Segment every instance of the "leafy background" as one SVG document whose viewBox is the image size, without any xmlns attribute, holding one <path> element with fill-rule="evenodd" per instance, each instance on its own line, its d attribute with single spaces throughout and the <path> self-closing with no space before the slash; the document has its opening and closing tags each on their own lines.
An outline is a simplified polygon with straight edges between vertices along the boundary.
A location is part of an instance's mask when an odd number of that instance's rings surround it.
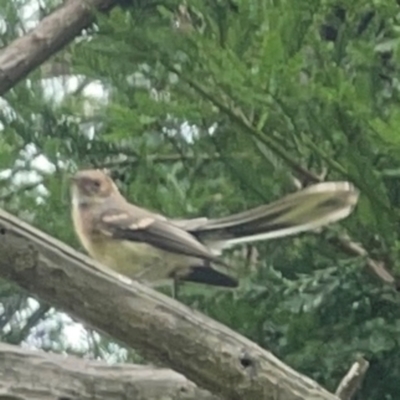
<svg viewBox="0 0 400 400">
<path fill-rule="evenodd" d="M 333 243 L 340 233 L 346 232 L 386 265 L 394 275 L 399 276 L 400 135 L 399 86 L 399 2 L 391 0 L 341 2 L 332 0 L 225 0 L 180 2 L 174 0 L 126 1 L 107 15 L 99 15 L 96 24 L 3 96 L 0 109 L 0 206 L 82 251 L 73 233 L 69 211 L 68 174 L 81 167 L 108 167 L 129 200 L 171 216 L 220 216 L 271 201 L 296 189 L 296 183 L 309 184 L 317 175 L 329 180 L 351 180 L 362 192 L 356 212 L 342 223 L 327 230 L 240 248 L 228 255 L 241 279 L 241 287 L 235 292 L 185 285 L 180 300 L 220 321 L 267 348 L 286 363 L 333 390 L 359 354 L 371 363 L 358 399 L 398 399 L 400 366 L 400 294 L 369 272 L 362 257 L 349 256 Z M 20 292 L 15 286 L 3 281 L 0 286 L 0 330 L 1 340 L 114 361 L 146 362 L 135 353 L 94 332 L 77 327 L 68 317 Z M 35 25 L 59 3 L 54 1 L 14 0 L 0 3 L 0 44 L 2 48 Z"/>
</svg>

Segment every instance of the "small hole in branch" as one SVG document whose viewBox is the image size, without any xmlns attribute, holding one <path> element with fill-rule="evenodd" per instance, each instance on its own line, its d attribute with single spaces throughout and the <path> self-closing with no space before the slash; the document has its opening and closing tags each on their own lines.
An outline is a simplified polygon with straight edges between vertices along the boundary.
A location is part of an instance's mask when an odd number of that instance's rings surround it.
<svg viewBox="0 0 400 400">
<path fill-rule="evenodd" d="M 253 364 L 253 362 L 249 356 L 244 356 L 240 358 L 240 362 L 241 364 L 244 368 L 248 368 L 252 366 Z"/>
</svg>

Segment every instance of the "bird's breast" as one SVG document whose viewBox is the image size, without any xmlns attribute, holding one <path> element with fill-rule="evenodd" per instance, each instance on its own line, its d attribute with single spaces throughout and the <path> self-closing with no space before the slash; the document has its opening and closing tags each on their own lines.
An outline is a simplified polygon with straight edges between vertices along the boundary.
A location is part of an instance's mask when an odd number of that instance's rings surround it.
<svg viewBox="0 0 400 400">
<path fill-rule="evenodd" d="M 89 219 L 89 214 L 85 210 L 81 210 L 76 202 L 74 201 L 72 211 L 72 217 L 75 231 L 82 245 L 89 254 L 92 255 L 91 246 L 92 223 Z"/>
<path fill-rule="evenodd" d="M 141 243 L 118 240 L 99 240 L 91 243 L 91 251 L 93 258 L 117 272 L 133 279 L 152 282 L 163 280 L 169 278 L 171 273 L 177 270 L 181 270 L 187 268 L 196 261 L 187 256 L 171 253 L 161 250 L 145 243 Z"/>
</svg>

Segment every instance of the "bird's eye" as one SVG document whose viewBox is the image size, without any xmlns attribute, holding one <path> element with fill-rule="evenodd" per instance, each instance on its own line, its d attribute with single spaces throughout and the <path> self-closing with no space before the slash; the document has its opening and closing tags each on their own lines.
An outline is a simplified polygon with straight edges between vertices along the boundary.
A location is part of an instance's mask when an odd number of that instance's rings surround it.
<svg viewBox="0 0 400 400">
<path fill-rule="evenodd" d="M 93 181 L 93 185 L 96 189 L 100 188 L 101 184 L 99 180 L 95 180 Z"/>
</svg>

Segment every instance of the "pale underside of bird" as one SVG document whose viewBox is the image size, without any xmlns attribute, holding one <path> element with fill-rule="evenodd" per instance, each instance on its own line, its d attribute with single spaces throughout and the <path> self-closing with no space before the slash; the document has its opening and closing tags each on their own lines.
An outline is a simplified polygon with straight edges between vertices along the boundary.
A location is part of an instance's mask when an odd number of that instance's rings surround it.
<svg viewBox="0 0 400 400">
<path fill-rule="evenodd" d="M 171 219 L 129 203 L 120 193 L 116 185 L 106 173 L 100 170 L 85 170 L 77 173 L 72 179 L 72 212 L 75 229 L 83 246 L 92 257 L 109 268 L 132 279 L 141 281 L 151 285 L 157 285 L 168 279 L 196 282 L 219 286 L 234 287 L 238 284 L 237 280 L 225 272 L 230 270 L 221 257 L 223 250 L 240 244 L 288 236 L 317 229 L 345 218 L 352 212 L 358 200 L 358 192 L 350 182 L 325 182 L 316 184 L 288 195 L 272 203 L 226 217 L 211 219 L 204 217 L 189 219 Z"/>
</svg>

